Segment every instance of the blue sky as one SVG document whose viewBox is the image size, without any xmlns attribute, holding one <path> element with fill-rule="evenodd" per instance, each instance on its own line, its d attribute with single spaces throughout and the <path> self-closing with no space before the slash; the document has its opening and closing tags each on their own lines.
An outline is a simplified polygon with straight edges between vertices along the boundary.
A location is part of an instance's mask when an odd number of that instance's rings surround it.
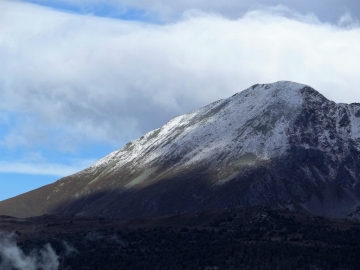
<svg viewBox="0 0 360 270">
<path fill-rule="evenodd" d="M 254 84 L 290 80 L 310 85 L 335 102 L 360 102 L 359 90 L 360 86 L 360 29 L 359 24 L 360 2 L 352 0 L 337 1 L 321 0 L 317 1 L 273 0 L 245 1 L 231 0 L 219 1 L 205 0 L 187 1 L 143 0 L 49 0 L 15 1 L 0 0 L 0 106 L 0 201 L 52 182 L 83 169 L 130 141 L 163 124 L 175 116 L 185 113 L 219 99 L 225 98 Z"/>
</svg>

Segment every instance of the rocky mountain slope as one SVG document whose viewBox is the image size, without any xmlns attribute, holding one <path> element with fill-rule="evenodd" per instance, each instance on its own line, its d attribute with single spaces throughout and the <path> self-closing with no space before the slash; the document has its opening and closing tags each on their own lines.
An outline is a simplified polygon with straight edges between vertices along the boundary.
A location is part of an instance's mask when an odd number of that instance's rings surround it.
<svg viewBox="0 0 360 270">
<path fill-rule="evenodd" d="M 255 85 L 229 98 L 215 102 L 190 113 L 176 117 L 163 126 L 129 143 L 121 149 L 110 154 L 85 170 L 28 193 L 0 202 L 0 214 L 24 217 L 52 213 L 69 215 L 115 217 L 130 217 L 180 213 L 210 209 L 234 207 L 241 205 L 262 205 L 306 211 L 331 217 L 358 217 L 360 211 L 360 104 L 337 104 L 327 99 L 311 87 L 291 82 L 282 81 L 273 84 Z"/>
</svg>

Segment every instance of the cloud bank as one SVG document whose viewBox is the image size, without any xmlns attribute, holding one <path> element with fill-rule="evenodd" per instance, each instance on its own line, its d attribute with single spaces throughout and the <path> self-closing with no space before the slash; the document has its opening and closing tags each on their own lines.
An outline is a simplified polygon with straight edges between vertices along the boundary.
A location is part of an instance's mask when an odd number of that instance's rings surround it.
<svg viewBox="0 0 360 270">
<path fill-rule="evenodd" d="M 185 113 L 219 99 L 227 97 L 257 83 L 268 83 L 280 80 L 290 80 L 310 85 L 330 99 L 340 102 L 359 102 L 360 73 L 360 28 L 356 19 L 346 15 L 336 24 L 322 23 L 313 15 L 300 14 L 283 7 L 279 7 L 253 10 L 236 19 L 194 10 L 185 12 L 177 22 L 159 25 L 63 13 L 39 6 L 17 2 L 1 1 L 0 6 L 0 75 L 0 115 L 0 125 L 8 125 L 8 133 L 0 135 L 0 146 L 5 147 L 17 147 L 45 142 L 60 149 L 70 150 L 85 142 L 112 143 L 119 146 L 161 125 L 174 116 Z M 6 123 L 7 115 L 20 115 L 22 120 L 15 125 Z"/>
</svg>

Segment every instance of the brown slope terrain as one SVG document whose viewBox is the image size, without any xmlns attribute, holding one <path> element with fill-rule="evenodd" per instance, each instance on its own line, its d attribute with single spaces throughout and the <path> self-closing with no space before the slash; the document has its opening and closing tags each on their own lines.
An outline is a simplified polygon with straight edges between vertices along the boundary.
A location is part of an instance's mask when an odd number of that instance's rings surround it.
<svg viewBox="0 0 360 270">
<path fill-rule="evenodd" d="M 123 218 L 172 214 L 255 205 L 297 209 L 331 217 L 358 217 L 360 201 L 360 104 L 337 104 L 327 99 L 309 86 L 288 82 L 278 82 L 273 84 L 253 86 L 227 99 L 215 102 L 188 114 L 174 118 L 162 127 L 148 133 L 119 150 L 114 152 L 87 169 L 49 185 L 22 195 L 0 202 L 0 214 L 22 217 L 50 214 Z"/>
</svg>

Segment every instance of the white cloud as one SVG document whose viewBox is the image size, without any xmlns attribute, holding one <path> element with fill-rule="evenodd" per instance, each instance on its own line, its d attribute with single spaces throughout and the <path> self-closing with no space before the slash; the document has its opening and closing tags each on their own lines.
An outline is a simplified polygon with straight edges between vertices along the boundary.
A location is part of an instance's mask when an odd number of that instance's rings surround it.
<svg viewBox="0 0 360 270">
<path fill-rule="evenodd" d="M 88 167 L 96 161 L 93 160 L 84 160 L 80 161 L 74 161 L 72 165 L 61 164 L 41 162 L 19 161 L 20 162 L 8 161 L 0 161 L 0 173 L 13 173 L 24 174 L 47 175 L 51 175 L 60 177 L 64 177 L 75 173 Z"/>
<path fill-rule="evenodd" d="M 32 119 L 11 131 L 19 136 L 8 143 L 16 144 L 16 139 L 22 145 L 41 137 L 39 141 L 58 142 L 61 147 L 71 147 L 85 140 L 112 142 L 124 142 L 160 125 L 170 118 L 221 98 L 225 98 L 256 83 L 266 83 L 281 80 L 290 80 L 311 85 L 330 99 L 340 102 L 359 102 L 360 70 L 360 27 L 345 28 L 319 22 L 314 15 L 302 16 L 289 10 L 284 14 L 277 9 L 254 10 L 236 20 L 202 12 L 187 12 L 179 21 L 163 25 L 156 25 L 62 13 L 29 4 L 4 1 L 0 3 L 0 49 L 0 110 L 21 113 Z M 1 141 L 6 145 L 5 137 Z"/>
</svg>

